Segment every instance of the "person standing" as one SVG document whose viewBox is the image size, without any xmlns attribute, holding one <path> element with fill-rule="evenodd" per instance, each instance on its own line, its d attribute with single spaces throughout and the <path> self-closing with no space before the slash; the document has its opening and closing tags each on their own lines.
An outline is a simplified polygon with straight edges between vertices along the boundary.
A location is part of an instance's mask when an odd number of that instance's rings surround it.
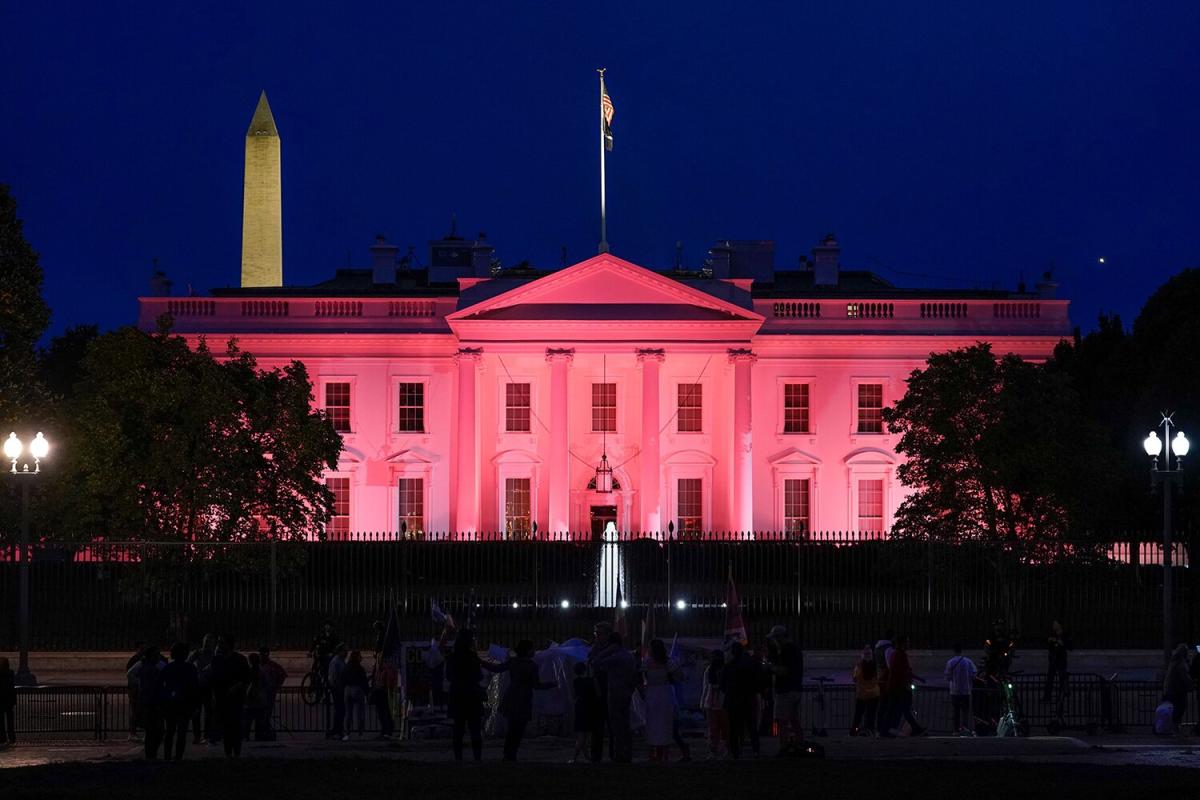
<svg viewBox="0 0 1200 800">
<path fill-rule="evenodd" d="M 590 754 L 590 739 L 594 726 L 594 720 L 599 711 L 599 699 L 594 679 L 589 676 L 587 663 L 578 662 L 573 666 L 574 678 L 573 682 L 574 710 L 573 728 L 575 733 L 575 751 L 570 763 L 577 763 L 585 753 Z"/>
<path fill-rule="evenodd" d="M 242 752 L 244 711 L 249 682 L 250 667 L 246 657 L 236 650 L 236 643 L 232 635 L 226 634 L 219 637 L 211 667 L 211 684 L 225 755 L 229 758 L 239 758 Z"/>
<path fill-rule="evenodd" d="M 261 654 L 252 651 L 247 658 L 249 667 L 245 705 L 245 715 L 243 731 L 243 739 L 248 741 L 253 726 L 255 741 L 267 741 L 265 716 L 268 703 L 267 677 L 262 668 Z"/>
<path fill-rule="evenodd" d="M 953 647 L 954 655 L 947 662 L 943 673 L 948 685 L 953 719 L 953 728 L 958 735 L 971 734 L 971 697 L 977 670 L 973 661 L 962 654 L 962 645 L 957 643 Z"/>
<path fill-rule="evenodd" d="M 595 714 L 592 720 L 591 741 L 591 761 L 598 764 L 603 758 L 605 739 L 609 739 L 609 754 L 611 759 L 613 753 L 610 727 L 607 714 L 608 702 L 608 683 L 607 672 L 596 664 L 596 659 L 609 645 L 609 639 L 613 631 L 609 623 L 602 621 L 595 624 L 593 631 L 593 640 L 588 657 L 588 662 L 592 669 L 592 674 L 596 687 L 598 700 Z"/>
<path fill-rule="evenodd" d="M 357 723 L 357 737 L 361 740 L 365 729 L 366 701 L 368 682 L 366 671 L 362 664 L 362 653 L 356 649 L 350 653 L 348 661 L 342 675 L 342 681 L 346 714 L 345 733 L 341 739 L 348 742 L 350 734 Z"/>
<path fill-rule="evenodd" d="M 1191 656 L 1189 674 L 1192 683 L 1196 691 L 1197 709 L 1200 710 L 1200 646 L 1197 646 L 1194 653 Z M 1200 736 L 1200 724 L 1197 724 L 1193 730 L 1194 735 Z"/>
<path fill-rule="evenodd" d="M 880 727 L 880 736 L 886 738 L 894 738 L 896 734 L 891 731 L 903 720 L 908 722 L 912 736 L 922 736 L 926 730 L 916 719 L 912 711 L 913 690 L 912 685 L 914 680 L 924 681 L 913 673 L 907 652 L 909 642 L 907 636 L 901 636 L 897 640 L 892 652 L 887 681 L 887 694 L 889 701 L 888 719 Z"/>
<path fill-rule="evenodd" d="M 1058 621 L 1053 621 L 1047 640 L 1047 672 L 1044 690 L 1042 699 L 1045 704 L 1066 696 L 1067 692 L 1068 670 L 1068 653 L 1071 648 L 1062 626 Z M 1058 694 L 1054 695 L 1054 686 L 1056 679 L 1058 684 Z"/>
<path fill-rule="evenodd" d="M 774 718 L 779 726 L 780 744 L 779 755 L 797 754 L 804 738 L 800 715 L 804 673 L 803 653 L 799 646 L 791 639 L 785 626 L 776 624 L 768 635 L 768 667 L 773 680 L 773 696 Z"/>
<path fill-rule="evenodd" d="M 15 725 L 15 710 L 16 700 L 15 677 L 7 657 L 0 657 L 0 746 L 11 746 L 16 744 Z"/>
<path fill-rule="evenodd" d="M 258 732 L 259 738 L 271 741 L 276 739 L 273 723 L 277 695 L 286 682 L 288 676 L 286 670 L 277 662 L 272 659 L 270 649 L 266 646 L 260 646 L 259 650 L 260 664 L 263 676 L 263 686 L 266 692 L 266 707 L 261 717 L 262 730 Z"/>
<path fill-rule="evenodd" d="M 855 704 L 850 732 L 851 736 L 870 736 L 875 735 L 880 693 L 880 687 L 873 649 L 868 645 L 863 648 L 858 661 L 852 671 L 851 678 L 855 686 Z"/>
<path fill-rule="evenodd" d="M 384 740 L 391 739 L 394 733 L 394 720 L 391 707 L 391 694 L 397 686 L 397 670 L 378 654 L 375 660 L 369 688 L 369 697 L 370 703 L 375 709 L 380 725 L 379 739 Z"/>
<path fill-rule="evenodd" d="M 701 706 L 705 713 L 709 743 L 709 760 L 719 759 L 728 753 L 729 727 L 724 695 L 722 689 L 722 675 L 725 668 L 725 658 L 722 650 L 713 650 L 710 655 L 710 661 L 704 673 L 701 694 Z"/>
<path fill-rule="evenodd" d="M 341 740 L 345 734 L 344 726 L 346 711 L 343 675 L 346 668 L 347 646 L 343 643 L 337 643 L 328 661 L 326 676 L 326 681 L 333 706 L 333 714 L 330 727 L 326 734 L 326 739 Z"/>
<path fill-rule="evenodd" d="M 886 628 L 883 637 L 876 642 L 873 651 L 875 665 L 880 691 L 877 709 L 877 722 L 879 733 L 887 731 L 884 725 L 891 716 L 891 703 L 888 693 L 888 675 L 890 665 L 895 648 L 893 641 L 895 637 L 894 632 L 891 628 Z"/>
<path fill-rule="evenodd" d="M 662 640 L 657 638 L 650 641 L 650 654 L 643 667 L 645 700 L 645 737 L 650 749 L 650 761 L 668 761 L 668 747 L 675 738 L 676 704 L 674 685 L 682 681 L 682 674 L 677 663 L 669 658 L 665 644 Z"/>
<path fill-rule="evenodd" d="M 189 661 L 197 671 L 199 687 L 192 719 L 193 743 L 212 742 L 216 737 L 215 709 L 210 681 L 212 661 L 215 653 L 216 637 L 210 633 L 204 636 L 201 645 L 189 657 Z"/>
<path fill-rule="evenodd" d="M 612 739 L 611 748 L 611 759 L 617 763 L 630 763 L 632 759 L 632 737 L 630 711 L 633 694 L 636 689 L 638 678 L 638 664 L 631 652 L 625 648 L 622 635 L 616 631 L 609 633 L 609 645 L 595 657 L 594 662 L 606 675 L 607 694 L 607 716 Z"/>
<path fill-rule="evenodd" d="M 453 723 L 453 737 L 452 744 L 455 760 L 463 761 L 464 736 L 469 729 L 473 758 L 478 763 L 482 758 L 482 723 L 483 707 L 486 694 L 480 683 L 482 679 L 482 667 L 475 645 L 474 633 L 470 628 L 458 631 L 452 650 L 445 662 L 445 673 L 448 686 L 449 713 Z"/>
<path fill-rule="evenodd" d="M 181 760 L 186 746 L 189 722 L 193 718 L 193 712 L 200 694 L 198 671 L 189 658 L 187 643 L 177 643 L 170 649 L 171 662 L 162 669 L 162 684 L 163 714 L 165 721 L 164 760 Z"/>
<path fill-rule="evenodd" d="M 1175 731 L 1179 732 L 1179 727 L 1186 712 L 1188 699 L 1192 686 L 1188 665 L 1188 646 L 1180 643 L 1173 651 L 1165 673 L 1163 688 L 1163 699 L 1173 704 L 1173 713 L 1172 722 Z"/>
<path fill-rule="evenodd" d="M 740 759 L 744 737 L 748 731 L 752 752 L 756 758 L 760 752 L 759 732 L 753 716 L 762 684 L 761 669 L 757 660 L 747 652 L 741 642 L 734 641 L 730 646 L 730 662 L 725 667 L 722 674 L 722 690 L 725 700 L 725 708 L 728 714 L 730 755 L 735 759 Z"/>
<path fill-rule="evenodd" d="M 540 681 L 539 667 L 532 658 L 534 651 L 532 640 L 521 640 L 517 645 L 514 656 L 500 665 L 483 663 L 483 668 L 495 673 L 508 672 L 509 682 L 499 708 L 500 712 L 504 715 L 507 727 L 504 745 L 504 761 L 516 762 L 519 748 L 528 724 L 532 717 L 533 694 L 534 690 L 546 690 L 556 688 L 557 683 Z"/>
<path fill-rule="evenodd" d="M 145 732 L 144 747 L 145 757 L 149 760 L 157 759 L 159 747 L 162 743 L 164 724 L 163 712 L 162 681 L 163 660 L 157 646 L 144 647 L 142 660 L 133 668 L 137 675 L 139 705 L 141 709 Z"/>
<path fill-rule="evenodd" d="M 137 733 L 142 724 L 142 711 L 140 701 L 140 693 L 135 670 L 141 662 L 144 655 L 145 643 L 137 640 L 133 654 L 127 660 L 125 666 L 127 681 L 127 693 L 129 713 L 129 730 L 128 739 L 132 741 L 137 739 Z"/>
</svg>

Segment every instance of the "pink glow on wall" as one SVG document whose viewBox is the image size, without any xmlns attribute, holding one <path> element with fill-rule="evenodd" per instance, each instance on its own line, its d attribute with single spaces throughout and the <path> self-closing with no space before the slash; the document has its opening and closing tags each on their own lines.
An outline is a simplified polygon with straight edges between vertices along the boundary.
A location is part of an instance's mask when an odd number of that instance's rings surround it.
<svg viewBox="0 0 1200 800">
<path fill-rule="evenodd" d="M 909 372 L 922 366 L 929 353 L 990 340 L 997 351 L 1043 360 L 1069 331 L 1066 301 L 1053 299 L 875 299 L 846 296 L 730 301 L 606 254 L 460 308 L 460 297 L 141 298 L 140 325 L 151 330 L 159 314 L 172 313 L 178 330 L 194 340 L 203 335 L 215 342 L 231 334 L 266 367 L 301 358 L 314 380 L 314 403 L 324 403 L 327 383 L 349 384 L 349 426 L 336 476 L 349 478 L 351 531 L 397 531 L 405 511 L 428 533 L 502 531 L 528 491 L 529 515 L 540 531 L 569 529 L 587 537 L 611 517 L 619 531 L 663 532 L 678 516 L 681 492 L 703 486 L 697 507 L 705 530 L 858 530 L 875 523 L 867 511 L 880 503 L 885 530 L 905 493 L 896 478 L 896 437 L 860 424 L 874 411 L 859 404 L 881 393 L 885 407 L 902 394 Z M 608 432 L 593 429 L 592 384 L 616 384 L 616 425 Z M 419 431 L 401 411 L 401 394 L 420 384 L 424 410 Z M 605 446 L 617 488 L 609 495 L 589 487 Z M 510 410 L 508 384 L 528 384 L 528 430 Z M 697 386 L 700 405 L 682 413 L 699 426 L 680 425 L 680 387 Z"/>
</svg>

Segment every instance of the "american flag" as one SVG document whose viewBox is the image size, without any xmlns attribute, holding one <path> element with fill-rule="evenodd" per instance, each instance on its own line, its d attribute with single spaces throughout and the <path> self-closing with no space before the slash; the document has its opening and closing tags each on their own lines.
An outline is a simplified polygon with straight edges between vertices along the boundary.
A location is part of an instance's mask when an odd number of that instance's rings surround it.
<svg viewBox="0 0 1200 800">
<path fill-rule="evenodd" d="M 614 114 L 614 108 L 613 104 L 602 79 L 601 82 L 601 106 L 603 125 L 603 132 L 606 151 L 612 151 L 613 147 L 613 138 L 611 128 L 611 124 Z"/>
</svg>

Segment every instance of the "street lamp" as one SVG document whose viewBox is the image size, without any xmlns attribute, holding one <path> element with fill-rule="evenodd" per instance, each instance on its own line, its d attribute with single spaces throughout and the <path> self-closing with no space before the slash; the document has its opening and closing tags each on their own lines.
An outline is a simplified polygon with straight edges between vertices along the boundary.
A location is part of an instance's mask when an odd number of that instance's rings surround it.
<svg viewBox="0 0 1200 800">
<path fill-rule="evenodd" d="M 38 682 L 27 665 L 30 640 L 29 566 L 32 555 L 29 543 L 30 516 L 29 511 L 29 481 L 21 481 L 21 496 L 20 537 L 18 555 L 19 585 L 19 665 L 13 681 L 17 686 L 33 686 Z M 29 461 L 22 462 L 21 458 L 26 448 L 15 432 L 11 432 L 3 446 L 4 457 L 11 462 L 10 475 L 27 477 L 40 474 L 40 461 L 49 453 L 49 444 L 42 432 L 38 432 L 27 448 L 32 461 L 32 469 Z"/>
<path fill-rule="evenodd" d="M 1183 432 L 1176 430 L 1175 438 L 1171 439 L 1172 415 L 1164 414 L 1160 425 L 1164 430 L 1164 436 L 1161 440 L 1155 431 L 1151 431 L 1142 444 L 1146 454 L 1152 458 L 1152 486 L 1162 482 L 1163 488 L 1163 629 L 1164 659 L 1169 660 L 1174 645 L 1172 632 L 1173 620 L 1172 523 L 1172 497 L 1174 484 L 1182 482 L 1182 459 L 1189 452 L 1190 444 Z M 1160 469 L 1158 463 L 1159 454 L 1164 454 L 1164 467 Z M 1171 459 L 1172 453 L 1176 456 L 1174 468 Z"/>
</svg>

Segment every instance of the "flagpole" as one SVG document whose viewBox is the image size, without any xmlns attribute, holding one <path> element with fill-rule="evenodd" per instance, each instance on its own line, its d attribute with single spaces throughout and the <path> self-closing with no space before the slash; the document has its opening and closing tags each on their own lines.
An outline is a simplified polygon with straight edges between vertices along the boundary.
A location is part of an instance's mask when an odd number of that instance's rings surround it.
<svg viewBox="0 0 1200 800">
<path fill-rule="evenodd" d="M 600 76 L 599 117 L 600 172 L 600 240 L 598 252 L 602 254 L 609 252 L 609 248 L 606 233 L 606 179 L 604 117 L 603 99 L 604 91 L 604 67 L 597 70 Z"/>
</svg>

